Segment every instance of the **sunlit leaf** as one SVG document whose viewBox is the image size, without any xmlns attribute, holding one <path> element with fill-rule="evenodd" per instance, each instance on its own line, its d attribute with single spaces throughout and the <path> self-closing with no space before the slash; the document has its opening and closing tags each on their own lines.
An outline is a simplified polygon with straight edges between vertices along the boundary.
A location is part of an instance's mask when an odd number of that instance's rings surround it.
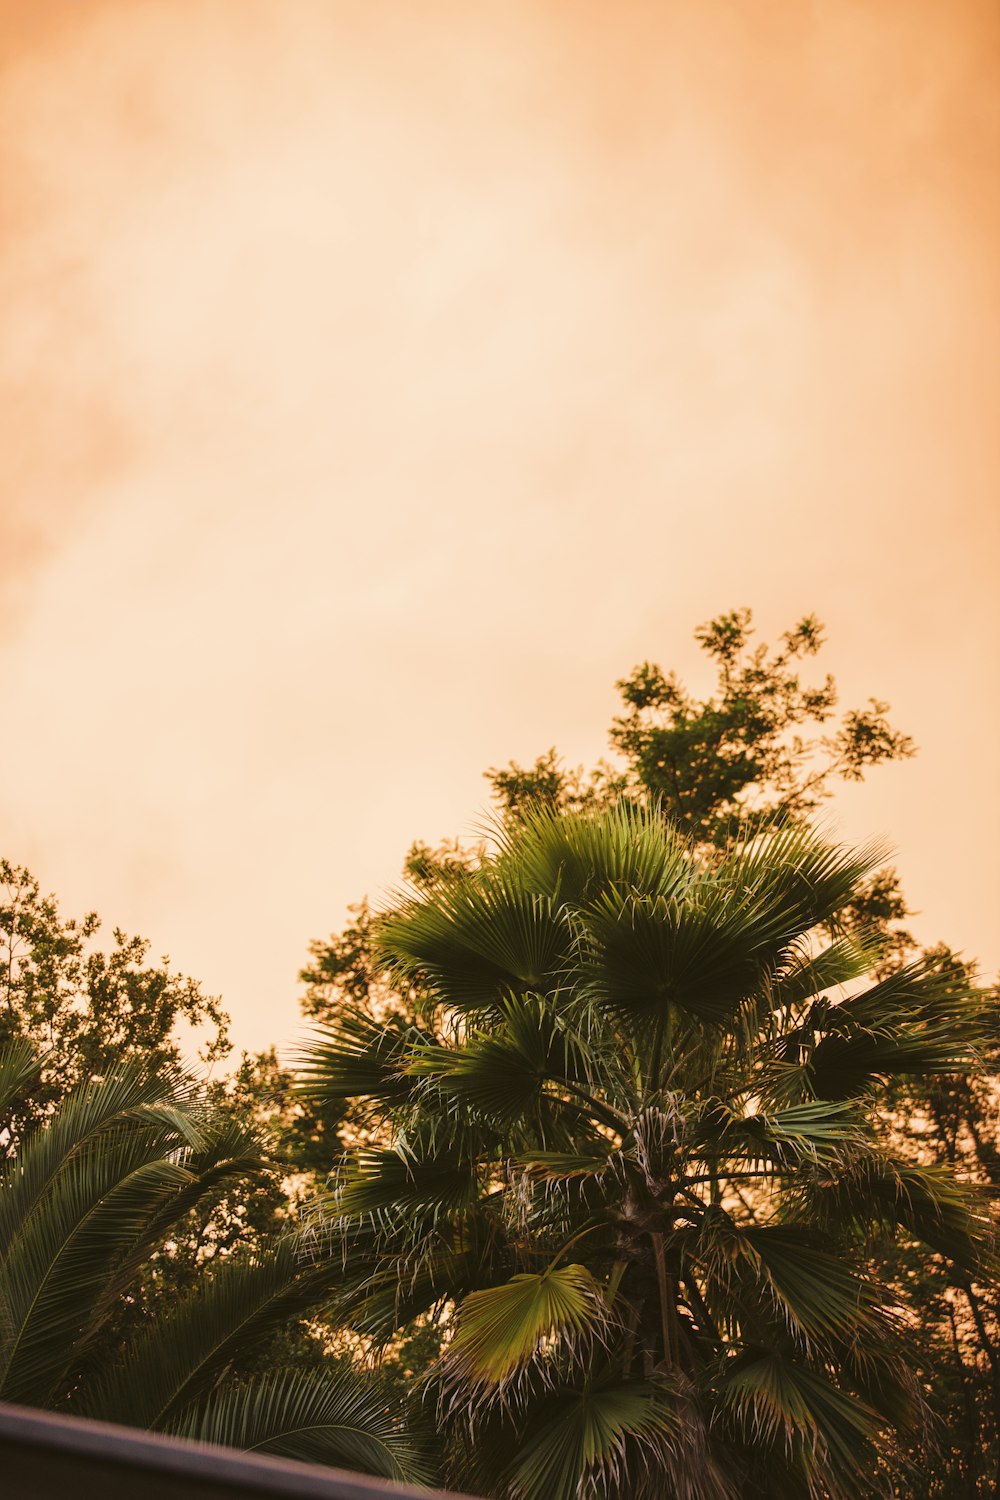
<svg viewBox="0 0 1000 1500">
<path fill-rule="evenodd" d="M 535 1355 L 543 1343 L 557 1335 L 592 1334 L 603 1323 L 604 1309 L 598 1288 L 588 1268 L 575 1263 L 537 1273 L 521 1273 L 506 1283 L 467 1295 L 459 1308 L 454 1336 L 446 1358 L 451 1371 L 475 1381 L 499 1383 Z"/>
</svg>

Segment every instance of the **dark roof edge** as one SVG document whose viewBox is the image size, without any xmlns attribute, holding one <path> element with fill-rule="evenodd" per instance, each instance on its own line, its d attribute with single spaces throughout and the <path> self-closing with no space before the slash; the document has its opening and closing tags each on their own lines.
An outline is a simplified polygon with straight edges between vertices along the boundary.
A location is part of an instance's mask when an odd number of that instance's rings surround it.
<svg viewBox="0 0 1000 1500">
<path fill-rule="evenodd" d="M 82 1480 L 89 1464 L 118 1468 L 138 1479 L 140 1472 L 179 1479 L 178 1496 L 184 1495 L 183 1481 L 194 1481 L 218 1491 L 219 1500 L 250 1494 L 282 1500 L 470 1500 L 462 1497 L 267 1455 L 255 1455 L 97 1421 L 0 1403 L 0 1475 L 6 1454 L 30 1455 L 39 1481 L 44 1477 L 47 1454 L 64 1470 L 67 1457 L 77 1460 Z"/>
</svg>

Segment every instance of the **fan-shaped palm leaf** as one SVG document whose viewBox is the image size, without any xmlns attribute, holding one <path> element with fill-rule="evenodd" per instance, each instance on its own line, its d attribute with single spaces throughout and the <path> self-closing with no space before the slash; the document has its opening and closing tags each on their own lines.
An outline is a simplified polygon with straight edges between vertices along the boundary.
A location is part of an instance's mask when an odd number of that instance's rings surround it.
<svg viewBox="0 0 1000 1500">
<path fill-rule="evenodd" d="M 513 1495 L 558 1500 L 573 1500 L 582 1495 L 619 1494 L 638 1500 L 729 1500 L 733 1492 L 717 1468 L 689 1391 L 666 1382 L 604 1379 L 548 1395 L 541 1393 L 514 1460 L 505 1463 L 496 1451 L 497 1473 L 483 1476 L 489 1483 L 499 1477 Z"/>
<path fill-rule="evenodd" d="M 434 1045 L 435 1035 L 396 1015 L 376 1018 L 355 1007 L 343 1007 L 332 1026 L 318 1032 L 303 1061 L 299 1088 L 305 1097 L 318 1097 L 328 1102 L 343 1102 L 349 1099 L 369 1099 L 384 1105 L 401 1101 L 413 1094 L 413 1083 L 403 1074 L 415 1045 Z"/>
<path fill-rule="evenodd" d="M 439 1002 L 458 1011 L 492 1010 L 505 993 L 543 989 L 558 968 L 566 946 L 566 931 L 549 898 L 528 890 L 501 867 L 485 869 L 460 882 L 447 882 L 439 889 L 434 904 L 412 899 L 380 924 L 377 948 L 389 971 L 429 984 Z"/>
<path fill-rule="evenodd" d="M 577 1263 L 551 1268 L 539 1274 L 521 1273 L 506 1283 L 469 1294 L 458 1309 L 454 1336 L 445 1356 L 445 1363 L 452 1376 L 473 1382 L 500 1383 L 533 1358 L 544 1342 L 565 1337 L 591 1338 L 602 1330 L 606 1320 L 606 1308 L 589 1269 Z"/>
<path fill-rule="evenodd" d="M 697 874 L 688 840 L 668 829 L 657 809 L 623 801 L 594 818 L 566 818 L 548 809 L 530 809 L 518 827 L 498 830 L 501 864 L 513 866 L 522 885 L 570 910 L 585 906 L 606 887 L 641 893 L 652 900 L 679 897 Z"/>
<path fill-rule="evenodd" d="M 824 1375 L 775 1353 L 759 1353 L 734 1361 L 718 1386 L 721 1407 L 745 1434 L 748 1442 L 780 1451 L 800 1469 L 810 1492 L 851 1500 L 866 1489 L 875 1467 L 876 1440 L 883 1425 L 883 1416 L 861 1398 L 835 1386 Z"/>
</svg>

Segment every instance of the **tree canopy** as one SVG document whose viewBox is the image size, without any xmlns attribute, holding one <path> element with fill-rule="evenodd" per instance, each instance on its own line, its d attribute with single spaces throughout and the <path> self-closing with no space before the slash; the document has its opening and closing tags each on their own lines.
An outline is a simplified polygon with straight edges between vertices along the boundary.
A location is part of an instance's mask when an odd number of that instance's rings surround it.
<svg viewBox="0 0 1000 1500">
<path fill-rule="evenodd" d="M 888 1079 L 966 1070 L 987 1024 L 976 991 L 920 961 L 870 982 L 873 952 L 840 918 L 882 851 L 838 849 L 793 826 L 702 854 L 657 811 L 625 801 L 601 811 L 528 811 L 477 870 L 458 880 L 445 875 L 386 914 L 377 929 L 377 963 L 411 998 L 414 1013 L 378 1024 L 364 1007 L 345 1004 L 310 1058 L 308 1088 L 326 1100 L 358 1099 L 371 1135 L 341 1155 L 324 1213 L 346 1273 L 338 1311 L 356 1331 L 380 1341 L 442 1312 L 450 1320 L 440 1359 L 430 1372 L 455 1481 L 485 1494 L 566 1500 L 590 1492 L 623 1497 L 852 1496 L 894 1455 L 886 1434 L 915 1426 L 922 1402 L 910 1370 L 898 1299 L 871 1275 L 866 1252 L 875 1238 L 903 1229 L 973 1276 L 987 1257 L 988 1223 L 948 1173 L 918 1167 L 887 1145 L 879 1098 Z"/>
</svg>

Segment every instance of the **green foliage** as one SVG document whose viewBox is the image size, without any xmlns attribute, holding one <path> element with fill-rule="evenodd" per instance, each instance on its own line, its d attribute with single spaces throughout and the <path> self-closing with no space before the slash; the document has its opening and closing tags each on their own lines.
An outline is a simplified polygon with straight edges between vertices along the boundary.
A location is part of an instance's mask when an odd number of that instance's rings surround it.
<svg viewBox="0 0 1000 1500">
<path fill-rule="evenodd" d="M 94 912 L 79 919 L 63 919 L 54 896 L 43 896 L 38 882 L 28 870 L 0 860 L 0 1041 L 25 1036 L 43 1056 L 31 1098 L 21 1099 L 20 1110 L 25 1123 L 41 1118 L 76 1082 L 102 1074 L 112 1065 L 128 1057 L 176 1063 L 181 1061 L 176 1030 L 182 1024 L 208 1033 L 201 1052 L 205 1061 L 217 1060 L 228 1052 L 228 1018 L 215 997 L 206 996 L 197 982 L 173 971 L 165 958 L 160 965 L 149 963 L 147 941 L 114 929 L 110 951 L 99 950 L 92 942 L 101 924 Z M 10 1127 L 15 1137 L 19 1122 L 12 1117 Z"/>
<path fill-rule="evenodd" d="M 461 1305 L 453 1334 L 444 1359 L 450 1379 L 469 1384 L 499 1385 L 531 1360 L 538 1348 L 559 1339 L 590 1334 L 593 1325 L 602 1321 L 603 1305 L 597 1285 L 586 1266 L 573 1264 L 550 1267 L 540 1273 L 521 1272 L 507 1282 L 467 1294 Z"/>
<path fill-rule="evenodd" d="M 0 1359 L 0 1390 L 6 1398 L 43 1405 L 62 1403 L 76 1387 L 82 1365 L 101 1343 L 139 1278 L 141 1270 L 176 1220 L 214 1195 L 228 1179 L 261 1168 L 259 1145 L 253 1135 L 221 1129 L 199 1109 L 191 1083 L 164 1065 L 153 1069 L 128 1061 L 109 1071 L 103 1080 L 77 1085 L 47 1119 L 20 1139 L 4 1171 L 0 1207 L 0 1284 L 5 1312 Z M 29 1045 L 21 1039 L 6 1048 L 8 1058 L 25 1059 Z"/>
<path fill-rule="evenodd" d="M 512 764 L 486 773 L 504 825 L 514 828 L 536 809 L 572 813 L 650 799 L 701 848 L 726 847 L 736 825 L 745 833 L 773 818 L 798 824 L 846 781 L 862 779 L 871 768 L 912 755 L 913 743 L 888 722 L 886 705 L 877 699 L 838 715 L 836 684 L 811 668 L 823 644 L 823 628 L 811 615 L 783 635 L 773 650 L 755 642 L 749 610 L 736 610 L 707 623 L 695 635 L 715 673 L 716 688 L 701 698 L 656 665 L 640 665 L 619 684 L 624 708 L 610 730 L 617 763 L 567 769 L 552 749 L 528 767 Z M 567 1192 L 587 1182 L 608 1158 L 606 1140 L 572 1146 L 557 1138 L 543 1079 L 557 1057 L 564 1076 L 585 1091 L 588 1082 L 573 1032 L 519 995 L 516 1019 L 503 1001 L 497 1007 L 503 1031 L 484 1023 L 480 1036 L 467 1031 L 461 1053 L 442 1052 L 420 1018 L 420 983 L 400 965 L 380 974 L 373 960 L 373 913 L 362 903 L 344 934 L 313 945 L 304 1004 L 309 1018 L 336 1031 L 313 1054 L 330 1070 L 325 1094 L 321 1066 L 304 1110 L 323 1125 L 313 1131 L 315 1164 L 359 1138 L 384 1147 L 391 1124 L 434 1082 L 454 1110 L 485 1110 L 503 1131 L 530 1110 L 548 1133 L 544 1151 L 528 1145 L 518 1159 L 533 1181 Z M 903 1038 L 857 1016 L 850 1037 L 830 1029 L 814 1062 L 822 1087 L 851 1107 L 856 1088 L 874 1075 L 890 1104 L 883 1128 L 908 1168 L 945 1170 L 969 1184 L 994 1216 L 1000 1190 L 999 1043 L 987 1041 L 970 1071 L 949 1071 L 949 1043 L 938 1049 L 935 1034 L 963 1025 L 964 994 L 975 991 L 978 1027 L 984 997 L 971 970 L 944 949 L 920 956 L 905 923 L 909 914 L 896 872 L 882 864 L 854 886 L 824 947 L 819 938 L 773 983 L 789 1006 L 871 977 L 884 981 L 907 969 L 895 992 L 904 1008 L 911 979 L 919 981 L 926 999 L 924 1022 Z M 875 1218 L 865 1235 L 882 1277 L 923 1312 L 910 1337 L 910 1359 L 936 1416 L 926 1437 L 914 1436 L 909 1469 L 892 1492 L 909 1500 L 957 1500 L 994 1491 L 1000 1445 L 1000 1308 L 992 1275 L 964 1276 L 903 1231 L 886 1236 L 899 1215 L 877 1208 L 882 1193 L 901 1211 L 922 1198 L 919 1181 L 891 1175 L 862 1184 Z M 477 1255 L 510 1274 L 517 1269 L 488 1218 L 469 1213 L 465 1220 L 466 1247 L 426 1256 L 404 1304 L 418 1308 L 434 1288 L 475 1285 Z M 487 846 L 414 845 L 403 872 L 425 894 L 474 874 L 487 856 Z M 364 1011 L 376 1032 L 384 1025 L 382 1092 L 355 1099 L 344 1097 L 361 1059 L 346 1037 L 347 1017 Z M 469 1475 L 509 1473 L 510 1430 L 490 1450 L 480 1412 L 476 1441 L 467 1451 Z M 407 1337 L 395 1339 L 392 1357 L 412 1372 L 426 1365 L 435 1346 L 434 1322 L 417 1322 L 411 1350 Z M 375 1328 L 394 1327 L 393 1293 L 385 1286 L 356 1295 Z M 799 1038 L 785 1039 L 789 1100 L 800 1087 Z M 662 941 L 650 911 L 635 907 L 635 938 Z M 587 865 L 587 849 L 562 852 L 562 882 Z M 538 1412 L 556 1400 L 555 1435 L 567 1416 L 554 1396 L 541 1391 Z M 879 992 L 878 1007 L 894 1007 L 892 986 Z M 923 1222 L 932 1238 L 937 1213 L 949 1217 L 941 1204 Z M 400 1072 L 400 1047 L 412 1047 L 412 1063 Z M 838 1203 L 851 1220 L 850 1182 Z M 958 986 L 949 1000 L 947 973 Z"/>
<path fill-rule="evenodd" d="M 555 748 L 537 758 L 532 768 L 523 768 L 513 761 L 505 768 L 491 768 L 486 774 L 498 804 L 515 820 L 528 810 L 580 811 L 611 802 L 627 788 L 626 778 L 607 762 L 602 762 L 588 774 L 581 768 L 569 769 L 562 767 Z"/>
<path fill-rule="evenodd" d="M 823 626 L 811 615 L 783 634 L 776 650 L 755 642 L 751 610 L 741 609 L 720 616 L 696 630 L 695 637 L 716 672 L 716 690 L 704 699 L 694 696 L 676 676 L 647 661 L 617 684 L 625 711 L 613 720 L 609 741 L 622 764 L 601 763 L 591 771 L 564 768 L 552 749 L 527 768 L 514 764 L 486 773 L 505 818 L 516 820 L 532 806 L 572 812 L 612 803 L 621 797 L 654 799 L 666 817 L 696 843 L 722 845 L 737 831 L 809 818 L 833 793 L 838 782 L 862 780 L 871 768 L 914 755 L 913 740 L 890 725 L 887 705 L 877 698 L 836 718 L 837 687 L 831 674 L 810 684 L 803 670 L 824 646 Z M 902 952 L 911 940 L 902 925 L 908 913 L 895 872 L 884 866 L 856 889 L 850 914 L 859 930 L 876 930 L 891 941 L 883 947 L 883 964 Z"/>
<path fill-rule="evenodd" d="M 889 724 L 887 704 L 875 699 L 836 718 L 837 689 L 829 673 L 818 683 L 805 682 L 802 668 L 823 648 L 823 626 L 811 615 L 783 635 L 776 651 L 754 643 L 751 611 L 742 609 L 717 617 L 694 633 L 716 672 L 716 692 L 701 700 L 658 666 L 645 662 L 618 684 L 625 712 L 613 721 L 609 742 L 621 758 L 619 765 L 602 762 L 590 771 L 563 767 L 552 749 L 527 768 L 515 764 L 486 773 L 504 820 L 516 822 L 532 807 L 569 812 L 610 805 L 621 798 L 654 800 L 665 816 L 696 843 L 717 846 L 758 826 L 801 822 L 831 796 L 838 781 L 861 780 L 871 767 L 913 755 L 913 741 Z M 887 968 L 913 945 L 904 925 L 908 912 L 895 871 L 883 865 L 858 886 L 842 921 L 880 937 L 880 964 Z"/>
<path fill-rule="evenodd" d="M 692 1420 L 691 1392 L 680 1378 L 621 1381 L 598 1363 L 596 1370 L 574 1389 L 550 1389 L 540 1382 L 532 1388 L 530 1410 L 517 1429 L 501 1405 L 480 1406 L 472 1432 L 466 1434 L 463 1470 L 480 1493 L 498 1488 L 517 1496 L 545 1496 L 547 1500 L 575 1500 L 580 1494 L 629 1495 L 630 1500 L 661 1500 L 664 1472 L 673 1474 L 673 1492 L 682 1500 L 699 1500 L 707 1495 L 720 1500 L 732 1493 Z"/>
<path fill-rule="evenodd" d="M 823 626 L 811 615 L 783 635 L 777 650 L 754 644 L 751 612 L 743 608 L 715 618 L 695 632 L 717 675 L 716 692 L 704 699 L 695 698 L 675 677 L 646 662 L 618 684 L 625 712 L 613 722 L 610 739 L 621 763 L 601 762 L 590 771 L 563 767 L 553 748 L 526 768 L 514 762 L 486 773 L 503 822 L 513 826 L 534 809 L 574 813 L 612 805 L 619 800 L 654 800 L 666 818 L 698 844 L 723 845 L 737 827 L 743 832 L 779 820 L 794 823 L 814 811 L 841 780 L 857 780 L 874 766 L 913 755 L 913 741 L 889 725 L 886 706 L 877 699 L 836 719 L 837 687 L 829 673 L 818 683 L 805 682 L 802 670 L 823 646 Z M 310 945 L 310 962 L 302 971 L 304 1016 L 323 1025 L 344 1003 L 363 1006 L 378 1018 L 395 1009 L 410 1014 L 413 999 L 374 967 L 372 952 L 373 916 L 366 901 L 353 906 L 345 930 Z M 841 916 L 860 933 L 878 933 L 882 965 L 887 965 L 912 943 L 903 926 L 908 913 L 895 872 L 882 865 L 856 886 Z M 450 841 L 436 847 L 414 843 L 404 864 L 404 877 L 418 889 L 434 889 L 446 878 L 458 882 L 478 869 L 488 846 Z M 314 1135 L 332 1156 L 338 1136 L 355 1128 L 351 1110 L 331 1114 L 328 1102 L 325 1119 L 314 1121 Z"/>
<path fill-rule="evenodd" d="M 906 1288 L 923 1309 L 920 1369 L 922 1382 L 930 1389 L 935 1422 L 905 1500 L 958 1500 L 995 1494 L 1000 1462 L 1000 1305 L 996 1278 L 971 1265 L 955 1268 L 939 1256 L 928 1262 L 905 1240 L 887 1257 L 884 1274 Z M 954 1173 L 988 1205 L 995 1226 L 1000 1192 L 1000 1089 L 1000 991 L 982 991 L 990 1022 L 981 1068 L 965 1073 L 934 1073 L 895 1094 L 893 1133 L 925 1170 Z M 923 957 L 943 988 L 959 990 L 977 985 L 974 969 L 941 944 Z"/>
<path fill-rule="evenodd" d="M 1 1142 L 8 1155 L 16 1151 L 21 1136 L 57 1113 L 74 1089 L 89 1079 L 100 1079 L 131 1058 L 147 1070 L 178 1068 L 183 1031 L 202 1035 L 201 1061 L 217 1064 L 228 1051 L 227 1018 L 216 999 L 206 996 L 195 981 L 175 973 L 165 958 L 160 965 L 149 962 L 147 943 L 115 929 L 109 952 L 95 946 L 100 924 L 93 912 L 80 920 L 64 919 L 54 897 L 42 895 L 38 882 L 26 869 L 0 862 L 0 1041 L 22 1039 L 37 1056 L 30 1082 L 9 1099 Z M 270 1156 L 275 1156 L 277 1127 L 304 1160 L 306 1133 L 301 1105 L 292 1099 L 291 1076 L 272 1051 L 255 1058 L 245 1056 L 230 1074 L 205 1085 L 220 1138 L 239 1139 L 252 1125 L 258 1144 L 252 1169 L 226 1173 L 212 1193 L 175 1218 L 171 1235 L 151 1253 L 142 1286 L 119 1304 L 121 1332 L 158 1313 L 169 1314 L 179 1298 L 199 1284 L 206 1263 L 243 1249 L 250 1251 L 281 1230 L 290 1209 L 278 1169 L 263 1170 L 258 1159 L 266 1141 Z"/>
<path fill-rule="evenodd" d="M 423 1473 L 379 1389 L 343 1363 L 252 1374 L 246 1363 L 287 1327 L 321 1310 L 337 1278 L 329 1264 L 309 1258 L 301 1241 L 289 1234 L 249 1254 L 203 1262 L 199 1286 L 163 1312 L 131 1318 L 153 1260 L 192 1211 L 201 1211 L 234 1182 L 264 1171 L 260 1140 L 253 1129 L 214 1115 L 193 1083 L 170 1064 L 129 1060 L 107 1069 L 101 1079 L 78 1082 L 41 1120 L 24 1128 L 9 1152 L 0 1181 L 0 1399 L 52 1408 L 314 1460 L 334 1462 L 392 1478 Z M 44 1065 L 23 1037 L 0 1047 L 0 1117 Z"/>
<path fill-rule="evenodd" d="M 800 667 L 823 647 L 822 627 L 812 615 L 784 634 L 777 650 L 753 644 L 752 612 L 744 608 L 719 617 L 696 631 L 696 638 L 717 671 L 717 691 L 704 701 L 692 697 L 675 676 L 647 663 L 619 684 L 626 712 L 615 721 L 611 743 L 627 758 L 630 780 L 661 799 L 667 815 L 695 839 L 715 842 L 752 815 L 764 823 L 809 815 L 830 792 L 835 779 L 860 780 L 871 766 L 913 754 L 912 741 L 888 725 L 887 705 L 873 698 L 865 708 L 847 711 L 838 724 L 831 724 L 837 699 L 836 685 L 829 674 L 819 685 L 804 683 Z"/>
<path fill-rule="evenodd" d="M 411 1448 L 402 1441 L 390 1399 L 372 1381 L 361 1378 L 343 1363 L 331 1372 L 284 1370 L 267 1373 L 253 1380 L 228 1382 L 221 1392 L 188 1410 L 167 1428 L 175 1435 L 236 1448 L 329 1465 L 401 1481 L 421 1479 L 423 1471 Z"/>
<path fill-rule="evenodd" d="M 897 1299 L 871 1272 L 871 1247 L 901 1237 L 925 1241 L 962 1276 L 989 1276 L 987 1223 L 951 1174 L 892 1153 L 886 1091 L 912 1075 L 963 1073 L 988 1035 L 991 1015 L 975 987 L 924 962 L 872 981 L 873 941 L 859 938 L 850 915 L 882 852 L 839 850 L 792 823 L 713 852 L 627 797 L 606 809 L 565 814 L 525 806 L 474 867 L 425 879 L 377 925 L 377 969 L 406 1000 L 409 1017 L 342 1000 L 312 1051 L 304 1090 L 341 1108 L 353 1073 L 369 1140 L 346 1145 L 320 1213 L 333 1258 L 346 1269 L 338 1315 L 361 1336 L 385 1343 L 439 1318 L 445 1342 L 430 1376 L 455 1480 L 498 1495 L 845 1496 L 896 1461 L 891 1433 L 911 1431 L 921 1404 Z M 739 655 L 735 635 L 718 648 Z"/>
</svg>

